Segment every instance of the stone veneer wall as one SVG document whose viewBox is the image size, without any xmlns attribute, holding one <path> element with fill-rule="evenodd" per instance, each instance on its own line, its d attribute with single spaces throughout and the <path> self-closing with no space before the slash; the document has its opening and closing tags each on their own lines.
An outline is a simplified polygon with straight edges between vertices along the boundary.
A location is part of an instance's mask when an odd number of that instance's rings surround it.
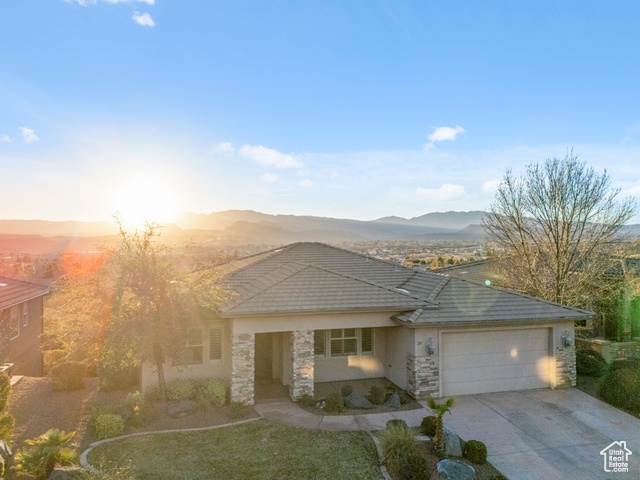
<svg viewBox="0 0 640 480">
<path fill-rule="evenodd" d="M 575 348 L 572 346 L 569 347 L 559 346 L 556 349 L 556 388 L 565 388 L 574 387 L 576 384 L 576 369 Z"/>
<path fill-rule="evenodd" d="M 439 397 L 439 371 L 438 358 L 436 354 L 415 357 L 412 353 L 407 353 L 407 365 L 408 392 L 415 398 L 424 398 L 428 396 Z"/>
<path fill-rule="evenodd" d="M 290 396 L 293 400 L 297 400 L 306 394 L 314 396 L 314 365 L 315 361 L 314 352 L 314 330 L 302 330 L 300 331 L 293 331 L 291 335 L 291 364 L 292 380 L 290 386 Z"/>
<path fill-rule="evenodd" d="M 255 334 L 239 334 L 232 336 L 232 363 L 231 386 L 231 401 L 238 402 L 248 405 L 253 405 L 255 401 L 254 396 L 255 355 Z"/>
</svg>

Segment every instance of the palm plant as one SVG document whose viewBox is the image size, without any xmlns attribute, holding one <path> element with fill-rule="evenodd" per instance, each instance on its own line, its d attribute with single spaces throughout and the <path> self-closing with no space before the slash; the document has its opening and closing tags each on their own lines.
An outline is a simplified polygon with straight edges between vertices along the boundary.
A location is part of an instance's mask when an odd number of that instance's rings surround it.
<svg viewBox="0 0 640 480">
<path fill-rule="evenodd" d="M 47 479 L 57 465 L 69 465 L 77 462 L 77 453 L 72 449 L 64 446 L 75 434 L 75 432 L 66 433 L 58 429 L 51 429 L 34 439 L 25 440 L 29 447 L 22 448 L 16 455 L 15 459 L 16 463 L 16 470 L 20 473 L 38 479 Z"/>
<path fill-rule="evenodd" d="M 437 454 L 440 455 L 444 454 L 443 422 L 443 417 L 445 413 L 450 412 L 451 408 L 455 405 L 455 397 L 450 397 L 445 401 L 441 403 L 437 402 L 433 397 L 427 397 L 427 406 L 437 414 L 436 429 L 436 436 L 434 442 L 434 447 Z"/>
</svg>

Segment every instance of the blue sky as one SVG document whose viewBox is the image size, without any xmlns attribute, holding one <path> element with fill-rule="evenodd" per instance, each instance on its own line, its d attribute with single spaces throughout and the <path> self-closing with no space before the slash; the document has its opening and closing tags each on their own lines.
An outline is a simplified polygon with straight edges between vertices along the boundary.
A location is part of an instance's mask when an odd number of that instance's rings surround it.
<svg viewBox="0 0 640 480">
<path fill-rule="evenodd" d="M 4 185 L 0 191 L 0 218 L 108 220 L 113 213 L 133 208 L 160 218 L 173 211 L 207 212 L 233 209 L 365 219 L 389 215 L 414 216 L 433 211 L 483 209 L 489 205 L 495 185 L 509 166 L 518 174 L 526 164 L 565 154 L 570 147 L 599 172 L 606 168 L 624 195 L 640 196 L 640 2 L 592 2 L 350 1 L 302 1 L 52 0 L 6 0 L 0 4 L 0 170 Z"/>
</svg>

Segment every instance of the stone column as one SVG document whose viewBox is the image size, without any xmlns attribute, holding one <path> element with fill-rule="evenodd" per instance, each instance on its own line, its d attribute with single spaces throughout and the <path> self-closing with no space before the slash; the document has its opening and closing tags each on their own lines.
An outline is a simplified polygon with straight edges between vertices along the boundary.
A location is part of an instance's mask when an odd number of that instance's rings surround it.
<svg viewBox="0 0 640 480">
<path fill-rule="evenodd" d="M 306 394 L 314 396 L 314 365 L 315 361 L 314 354 L 314 330 L 303 330 L 301 331 L 293 331 L 291 335 L 291 367 L 292 379 L 290 387 L 290 396 L 293 400 L 297 400 Z"/>
<path fill-rule="evenodd" d="M 232 337 L 232 364 L 231 387 L 231 401 L 238 402 L 248 405 L 254 405 L 255 348 L 255 334 L 234 334 Z"/>
<path fill-rule="evenodd" d="M 573 345 L 568 347 L 562 346 L 558 346 L 556 349 L 556 359 L 555 363 L 556 369 L 556 388 L 566 388 L 575 387 L 576 383 L 576 369 L 575 348 Z"/>
<path fill-rule="evenodd" d="M 407 365 L 406 363 L 408 384 L 407 390 L 410 395 L 417 399 L 432 396 L 435 398 L 439 397 L 439 371 L 438 358 L 437 354 L 420 356 L 416 356 L 408 352 L 407 355 Z"/>
</svg>

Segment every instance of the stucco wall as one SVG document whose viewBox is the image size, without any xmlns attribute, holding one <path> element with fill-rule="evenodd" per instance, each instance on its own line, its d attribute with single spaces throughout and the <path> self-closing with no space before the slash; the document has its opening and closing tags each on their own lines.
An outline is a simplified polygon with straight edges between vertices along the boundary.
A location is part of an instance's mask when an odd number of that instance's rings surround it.
<svg viewBox="0 0 640 480">
<path fill-rule="evenodd" d="M 43 329 L 43 296 L 26 302 L 28 306 L 28 315 L 27 325 L 24 326 L 22 311 L 18 308 L 18 313 L 20 316 L 20 325 L 19 336 L 11 340 L 8 345 L 6 356 L 8 362 L 15 364 L 13 373 L 17 375 L 36 376 L 42 376 L 42 364 L 41 337 Z"/>
<path fill-rule="evenodd" d="M 391 381 L 403 389 L 407 389 L 407 377 L 406 366 L 407 354 L 413 352 L 415 343 L 414 336 L 417 330 L 396 326 L 397 327 L 385 328 L 384 330 L 386 334 L 386 347 L 385 376 Z"/>
</svg>

